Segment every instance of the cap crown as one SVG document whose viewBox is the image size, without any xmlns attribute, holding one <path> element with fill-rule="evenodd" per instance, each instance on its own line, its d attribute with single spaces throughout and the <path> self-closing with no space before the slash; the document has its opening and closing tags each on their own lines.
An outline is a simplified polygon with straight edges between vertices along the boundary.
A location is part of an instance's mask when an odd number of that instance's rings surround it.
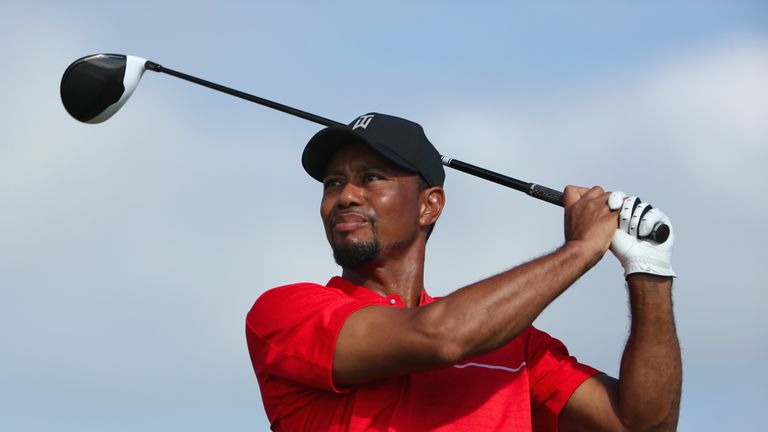
<svg viewBox="0 0 768 432">
<path fill-rule="evenodd" d="M 402 118 L 373 112 L 359 116 L 347 126 L 330 126 L 315 134 L 305 148 L 302 158 L 302 163 L 305 169 L 311 176 L 319 181 L 323 180 L 327 164 L 333 154 L 343 145 L 354 142 L 361 142 L 367 144 L 383 156 L 405 169 L 419 174 L 431 186 L 443 186 L 445 176 L 440 154 L 430 142 L 419 124 Z"/>
</svg>

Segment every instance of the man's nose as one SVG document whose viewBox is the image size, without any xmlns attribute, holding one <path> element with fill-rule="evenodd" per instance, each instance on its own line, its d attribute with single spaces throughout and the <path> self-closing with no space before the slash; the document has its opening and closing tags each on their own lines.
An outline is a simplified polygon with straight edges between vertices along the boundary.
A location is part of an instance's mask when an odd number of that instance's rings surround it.
<svg viewBox="0 0 768 432">
<path fill-rule="evenodd" d="M 360 205 L 364 198 L 364 193 L 363 188 L 351 181 L 346 183 L 339 194 L 338 205 L 345 208 L 347 207 Z"/>
</svg>

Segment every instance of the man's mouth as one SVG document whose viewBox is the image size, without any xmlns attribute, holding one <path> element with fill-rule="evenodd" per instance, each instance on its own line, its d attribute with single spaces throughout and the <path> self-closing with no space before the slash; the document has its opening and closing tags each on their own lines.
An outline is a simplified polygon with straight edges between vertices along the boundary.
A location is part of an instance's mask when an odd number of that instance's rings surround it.
<svg viewBox="0 0 768 432">
<path fill-rule="evenodd" d="M 337 233 L 351 232 L 369 223 L 368 220 L 365 216 L 355 212 L 341 212 L 334 215 L 331 220 L 331 228 Z"/>
</svg>

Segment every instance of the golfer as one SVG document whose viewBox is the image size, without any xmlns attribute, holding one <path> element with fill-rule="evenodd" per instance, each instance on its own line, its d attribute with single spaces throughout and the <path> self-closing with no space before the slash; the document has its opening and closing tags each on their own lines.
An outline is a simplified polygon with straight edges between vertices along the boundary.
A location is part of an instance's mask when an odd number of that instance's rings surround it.
<svg viewBox="0 0 768 432">
<path fill-rule="evenodd" d="M 247 343 L 267 415 L 273 431 L 675 431 L 678 417 L 681 382 L 680 352 L 673 321 L 671 251 L 674 235 L 661 245 L 643 239 L 657 223 L 672 224 L 660 211 L 622 193 L 568 186 L 564 192 L 564 244 L 554 252 L 460 289 L 443 298 L 432 298 L 423 285 L 426 243 L 445 205 L 444 173 L 440 157 L 418 124 L 388 115 L 369 112 L 346 126 L 331 126 L 317 133 L 307 144 L 301 160 L 307 173 L 324 184 L 320 210 L 328 241 L 343 272 L 323 285 L 306 282 L 270 289 L 258 299 L 246 318 Z M 578 362 L 560 341 L 530 325 L 545 308 L 610 251 L 623 264 L 631 309 L 631 332 L 623 353 L 618 380 Z M 507 223 L 513 215 L 498 215 Z"/>
</svg>

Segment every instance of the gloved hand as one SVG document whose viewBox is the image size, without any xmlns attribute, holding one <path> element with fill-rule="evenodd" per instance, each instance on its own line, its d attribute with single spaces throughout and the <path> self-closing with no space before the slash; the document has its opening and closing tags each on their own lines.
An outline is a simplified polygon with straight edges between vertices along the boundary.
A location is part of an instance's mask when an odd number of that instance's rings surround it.
<svg viewBox="0 0 768 432">
<path fill-rule="evenodd" d="M 625 278 L 634 273 L 645 273 L 663 276 L 676 277 L 671 265 L 671 259 L 674 240 L 674 233 L 670 219 L 659 210 L 646 203 L 641 202 L 638 197 L 629 197 L 623 192 L 617 191 L 610 194 L 608 201 L 608 205 L 611 210 L 621 209 L 618 228 L 613 237 L 610 249 L 620 262 L 624 269 Z M 659 244 L 651 240 L 642 239 L 650 234 L 654 227 L 659 223 L 663 223 L 669 226 L 670 232 L 668 239 L 663 243 Z"/>
</svg>

